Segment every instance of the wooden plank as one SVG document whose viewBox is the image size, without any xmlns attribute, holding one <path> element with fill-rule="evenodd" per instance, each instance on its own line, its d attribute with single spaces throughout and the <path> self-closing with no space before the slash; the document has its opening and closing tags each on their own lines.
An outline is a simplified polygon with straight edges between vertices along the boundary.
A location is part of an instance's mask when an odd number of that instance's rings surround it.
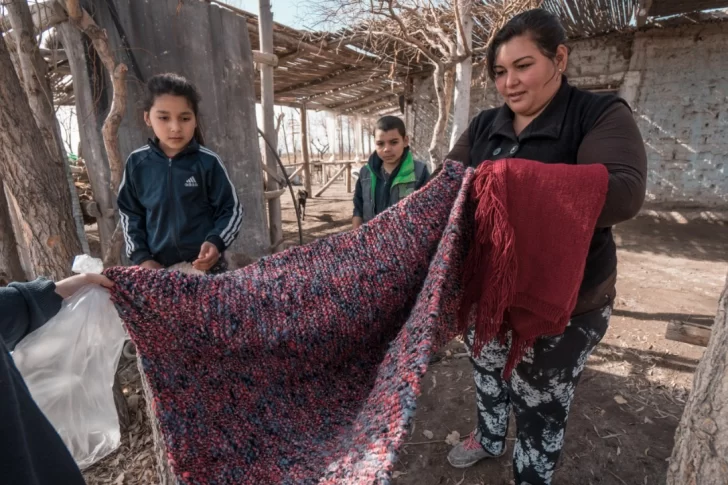
<svg viewBox="0 0 728 485">
<path fill-rule="evenodd" d="M 356 160 L 336 160 L 325 162 L 320 162 L 318 161 L 313 164 L 317 166 L 320 165 L 339 165 L 351 163 L 360 163 L 366 160 L 358 159 Z"/>
<path fill-rule="evenodd" d="M 712 326 L 708 325 L 696 324 L 688 322 L 681 322 L 673 321 L 668 323 L 665 334 L 665 338 L 669 340 L 677 341 L 699 346 L 707 347 L 711 336 Z"/>
<path fill-rule="evenodd" d="M 314 194 L 314 197 L 318 197 L 323 194 L 324 191 L 328 189 L 339 176 L 346 171 L 350 164 L 347 164 L 337 172 L 319 191 Z"/>
<path fill-rule="evenodd" d="M 288 177 L 289 177 L 289 180 L 291 180 L 297 176 L 304 168 L 304 164 L 299 164 L 297 165 L 301 165 L 293 171 Z"/>
<path fill-rule="evenodd" d="M 106 31 L 113 50 L 132 70 L 135 63 L 139 69 L 142 80 L 127 83 L 130 100 L 144 98 L 144 83 L 151 75 L 161 72 L 175 72 L 186 77 L 197 86 L 204 101 L 200 106 L 206 146 L 220 156 L 225 165 L 242 207 L 242 226 L 246 231 L 232 243 L 229 253 L 242 254 L 254 260 L 269 253 L 270 244 L 263 184 L 259 139 L 256 129 L 255 92 L 255 70 L 246 19 L 216 6 L 201 2 L 180 2 L 176 0 L 156 0 L 152 2 L 131 2 L 124 0 L 82 0 L 85 8 L 92 12 L 97 23 Z M 140 142 L 147 138 L 148 128 L 140 115 L 138 103 L 129 102 L 119 133 L 119 146 L 124 155 L 140 147 Z M 111 100 L 104 87 L 96 84 L 96 109 L 103 114 Z M 126 51 L 109 9 L 109 3 L 114 5 L 120 25 L 130 47 Z M 93 79 L 101 79 L 106 74 L 94 71 L 94 60 L 88 60 Z"/>
</svg>

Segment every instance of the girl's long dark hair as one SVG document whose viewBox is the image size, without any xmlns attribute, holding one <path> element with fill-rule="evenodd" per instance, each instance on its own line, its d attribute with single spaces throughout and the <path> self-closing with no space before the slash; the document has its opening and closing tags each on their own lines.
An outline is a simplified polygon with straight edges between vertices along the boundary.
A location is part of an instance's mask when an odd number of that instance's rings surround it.
<svg viewBox="0 0 728 485">
<path fill-rule="evenodd" d="M 201 98 L 195 86 L 187 79 L 177 74 L 171 73 L 165 73 L 156 75 L 150 78 L 147 83 L 146 96 L 144 102 L 144 111 L 149 113 L 157 97 L 164 95 L 180 96 L 185 98 L 190 105 L 195 116 L 197 125 L 194 134 L 194 138 L 200 145 L 204 145 L 204 138 L 200 128 L 199 105 Z"/>
</svg>

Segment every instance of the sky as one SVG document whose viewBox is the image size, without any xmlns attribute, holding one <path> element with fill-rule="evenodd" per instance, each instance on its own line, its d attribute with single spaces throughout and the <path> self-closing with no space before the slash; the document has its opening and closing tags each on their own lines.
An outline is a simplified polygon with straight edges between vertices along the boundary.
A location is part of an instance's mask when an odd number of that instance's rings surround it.
<svg viewBox="0 0 728 485">
<path fill-rule="evenodd" d="M 300 29 L 313 28 L 316 22 L 308 14 L 307 16 L 309 1 L 291 0 L 270 0 L 274 21 L 290 27 Z M 259 4 L 258 0 L 221 0 L 223 2 L 257 15 L 259 11 Z"/>
</svg>

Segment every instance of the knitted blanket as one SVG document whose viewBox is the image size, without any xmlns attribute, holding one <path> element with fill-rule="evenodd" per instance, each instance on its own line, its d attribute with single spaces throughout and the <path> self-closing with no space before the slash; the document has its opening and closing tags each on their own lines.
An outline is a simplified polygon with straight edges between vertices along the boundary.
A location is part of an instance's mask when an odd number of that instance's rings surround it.
<svg viewBox="0 0 728 485">
<path fill-rule="evenodd" d="M 137 348 L 153 397 L 153 406 L 176 482 L 184 484 L 348 484 L 390 483 L 392 466 L 413 417 L 421 380 L 433 352 L 457 333 L 463 262 L 471 232 L 465 216 L 467 195 L 473 171 L 448 161 L 438 178 L 358 230 L 338 234 L 261 260 L 239 271 L 218 276 L 190 276 L 178 272 L 152 271 L 136 268 L 111 268 L 105 274 L 117 283 L 111 294 Z"/>
</svg>

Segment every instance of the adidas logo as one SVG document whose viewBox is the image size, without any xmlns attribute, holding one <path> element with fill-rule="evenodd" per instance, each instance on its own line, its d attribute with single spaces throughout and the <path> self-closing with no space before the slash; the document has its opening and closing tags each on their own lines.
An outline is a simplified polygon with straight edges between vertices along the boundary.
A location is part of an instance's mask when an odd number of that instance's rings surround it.
<svg viewBox="0 0 728 485">
<path fill-rule="evenodd" d="M 198 187 L 198 184 L 194 176 L 191 176 L 190 178 L 186 180 L 185 185 L 185 187 Z"/>
</svg>

